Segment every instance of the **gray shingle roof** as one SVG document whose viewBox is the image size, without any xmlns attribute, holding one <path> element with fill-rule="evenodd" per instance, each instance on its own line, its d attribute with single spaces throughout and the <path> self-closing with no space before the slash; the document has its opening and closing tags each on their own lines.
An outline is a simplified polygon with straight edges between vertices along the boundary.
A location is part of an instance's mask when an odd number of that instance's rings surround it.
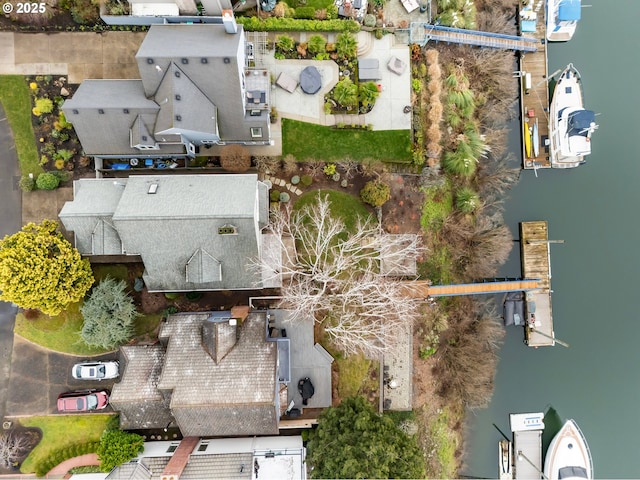
<svg viewBox="0 0 640 480">
<path fill-rule="evenodd" d="M 217 364 L 202 344 L 202 326 L 210 316 L 206 313 L 171 316 L 161 329 L 160 338 L 168 341 L 165 364 L 158 385 L 159 390 L 172 390 L 171 409 L 183 435 L 188 436 L 228 436 L 273 434 L 278 432 L 278 402 L 276 393 L 277 351 L 275 343 L 266 341 L 266 314 L 253 312 L 247 317 L 240 327 L 240 335 L 236 344 Z"/>
<path fill-rule="evenodd" d="M 262 235 L 260 231 L 266 224 L 268 212 L 268 188 L 252 174 L 239 175 L 189 175 L 133 176 L 125 182 L 106 179 L 82 179 L 74 182 L 75 200 L 66 203 L 59 215 L 66 229 L 75 233 L 77 247 L 82 254 L 121 254 L 123 249 L 126 254 L 140 255 L 145 265 L 144 279 L 149 291 L 186 291 L 254 288 L 261 280 L 246 267 L 249 259 L 257 257 L 261 253 Z M 148 193 L 151 185 L 158 185 L 155 194 Z M 119 238 L 105 225 L 115 227 Z"/>
<path fill-rule="evenodd" d="M 110 404 L 115 410 L 120 412 L 120 424 L 122 429 L 139 429 L 162 428 L 174 420 L 169 407 L 169 400 L 157 389 L 157 385 L 161 370 L 164 363 L 165 353 L 164 347 L 160 345 L 146 345 L 142 346 L 124 346 L 120 349 L 126 361 L 120 382 L 114 384 L 110 398 Z"/>
</svg>

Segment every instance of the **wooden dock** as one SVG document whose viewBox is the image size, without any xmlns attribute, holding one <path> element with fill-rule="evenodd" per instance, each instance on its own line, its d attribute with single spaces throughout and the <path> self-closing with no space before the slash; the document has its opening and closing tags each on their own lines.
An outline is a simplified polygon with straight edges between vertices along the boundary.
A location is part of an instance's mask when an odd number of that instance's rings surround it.
<svg viewBox="0 0 640 480">
<path fill-rule="evenodd" d="M 430 282 L 418 280 L 405 282 L 406 293 L 404 294 L 409 298 L 423 298 L 449 296 L 491 294 L 518 291 L 537 291 L 540 287 L 539 280 L 535 279 L 495 281 L 482 282 L 470 284 L 438 285 L 431 285 Z"/>
<path fill-rule="evenodd" d="M 531 0 L 530 4 L 520 9 L 521 36 L 538 40 L 538 50 L 530 53 L 520 53 L 519 70 L 521 88 L 520 102 L 523 168 L 529 170 L 541 168 L 551 168 L 549 149 L 549 110 L 550 100 L 549 96 L 547 46 L 546 37 L 545 0 Z M 525 145 L 525 138 L 527 130 L 531 133 L 531 146 L 529 156 Z M 535 31 L 525 31 L 524 25 L 532 26 L 535 21 Z M 539 147 L 537 157 L 534 151 L 533 144 L 537 141 Z M 537 139 L 534 138 L 534 125 L 537 120 Z M 534 20 L 525 20 L 533 17 Z"/>
<path fill-rule="evenodd" d="M 525 342 L 530 346 L 534 347 L 555 345 L 551 299 L 550 243 L 548 237 L 548 226 L 546 221 L 520 222 L 521 259 L 522 275 L 526 278 L 539 278 L 539 288 L 526 293 L 525 312 L 526 319 L 525 324 Z"/>
</svg>

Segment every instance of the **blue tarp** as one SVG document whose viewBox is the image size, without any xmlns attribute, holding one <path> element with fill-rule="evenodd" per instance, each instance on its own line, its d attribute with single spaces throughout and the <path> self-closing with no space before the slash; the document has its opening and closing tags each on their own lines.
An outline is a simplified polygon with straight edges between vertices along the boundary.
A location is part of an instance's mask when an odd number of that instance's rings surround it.
<svg viewBox="0 0 640 480">
<path fill-rule="evenodd" d="M 558 21 L 576 21 L 580 20 L 581 16 L 581 0 L 562 0 L 558 12 Z"/>
<path fill-rule="evenodd" d="M 586 136 L 591 126 L 595 124 L 595 113 L 590 110 L 581 110 L 571 114 L 569 121 L 569 135 L 581 135 Z"/>
</svg>

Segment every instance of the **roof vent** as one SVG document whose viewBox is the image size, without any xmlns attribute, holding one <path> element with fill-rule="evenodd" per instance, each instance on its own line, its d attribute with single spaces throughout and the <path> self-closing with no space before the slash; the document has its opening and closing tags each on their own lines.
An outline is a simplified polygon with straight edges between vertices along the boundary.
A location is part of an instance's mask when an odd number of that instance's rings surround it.
<svg viewBox="0 0 640 480">
<path fill-rule="evenodd" d="M 175 100 L 178 101 L 182 100 L 181 99 L 181 96 L 178 94 L 175 95 Z"/>
<path fill-rule="evenodd" d="M 147 58 L 147 63 L 151 65 L 152 64 L 154 63 L 154 59 L 152 58 Z"/>
<path fill-rule="evenodd" d="M 208 59 L 206 58 L 201 58 L 201 62 L 202 64 L 206 64 L 208 63 Z"/>
<path fill-rule="evenodd" d="M 158 184 L 156 183 L 154 183 L 150 185 L 148 190 L 148 194 L 156 194 L 156 193 L 158 189 Z"/>
<path fill-rule="evenodd" d="M 105 113 L 103 109 L 98 109 L 98 113 L 100 114 L 104 114 Z"/>
<path fill-rule="evenodd" d="M 187 64 L 189 63 L 187 58 L 182 58 L 181 61 L 181 63 L 186 65 Z"/>
<path fill-rule="evenodd" d="M 141 137 L 143 141 L 147 141 L 148 139 L 149 138 L 145 135 L 144 135 Z"/>
<path fill-rule="evenodd" d="M 182 120 L 181 115 L 176 115 L 175 118 L 176 121 L 180 121 Z"/>
<path fill-rule="evenodd" d="M 124 108 L 123 111 L 124 114 L 128 114 L 130 113 L 128 108 Z"/>
<path fill-rule="evenodd" d="M 79 111 L 77 109 L 73 109 L 72 112 L 74 114 L 79 114 Z"/>
<path fill-rule="evenodd" d="M 224 57 L 223 61 L 225 64 L 229 64 L 231 61 L 232 60 L 228 57 Z"/>
<path fill-rule="evenodd" d="M 175 73 L 175 77 L 179 78 L 181 76 L 179 71 L 176 71 Z"/>
</svg>

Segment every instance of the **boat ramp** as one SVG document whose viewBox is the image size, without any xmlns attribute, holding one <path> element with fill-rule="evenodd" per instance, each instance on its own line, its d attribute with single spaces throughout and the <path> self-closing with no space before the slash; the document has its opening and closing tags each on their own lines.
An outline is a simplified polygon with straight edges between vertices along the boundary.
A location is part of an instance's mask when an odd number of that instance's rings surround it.
<svg viewBox="0 0 640 480">
<path fill-rule="evenodd" d="M 546 221 L 520 222 L 521 262 L 522 274 L 524 278 L 538 278 L 538 289 L 532 290 L 525 293 L 524 311 L 525 343 L 531 347 L 552 346 L 556 343 L 553 326 L 551 295 L 550 242 L 548 238 L 548 225 Z"/>
<path fill-rule="evenodd" d="M 547 48 L 546 37 L 545 0 L 531 0 L 519 9 L 520 23 L 520 33 L 522 37 L 536 41 L 538 48 L 533 52 L 522 52 L 519 61 L 519 71 L 515 73 L 520 79 L 521 86 L 520 105 L 522 124 L 522 140 L 523 169 L 534 170 L 541 168 L 551 168 L 549 145 L 550 128 L 549 119 L 549 104 L 550 106 Z"/>
</svg>

